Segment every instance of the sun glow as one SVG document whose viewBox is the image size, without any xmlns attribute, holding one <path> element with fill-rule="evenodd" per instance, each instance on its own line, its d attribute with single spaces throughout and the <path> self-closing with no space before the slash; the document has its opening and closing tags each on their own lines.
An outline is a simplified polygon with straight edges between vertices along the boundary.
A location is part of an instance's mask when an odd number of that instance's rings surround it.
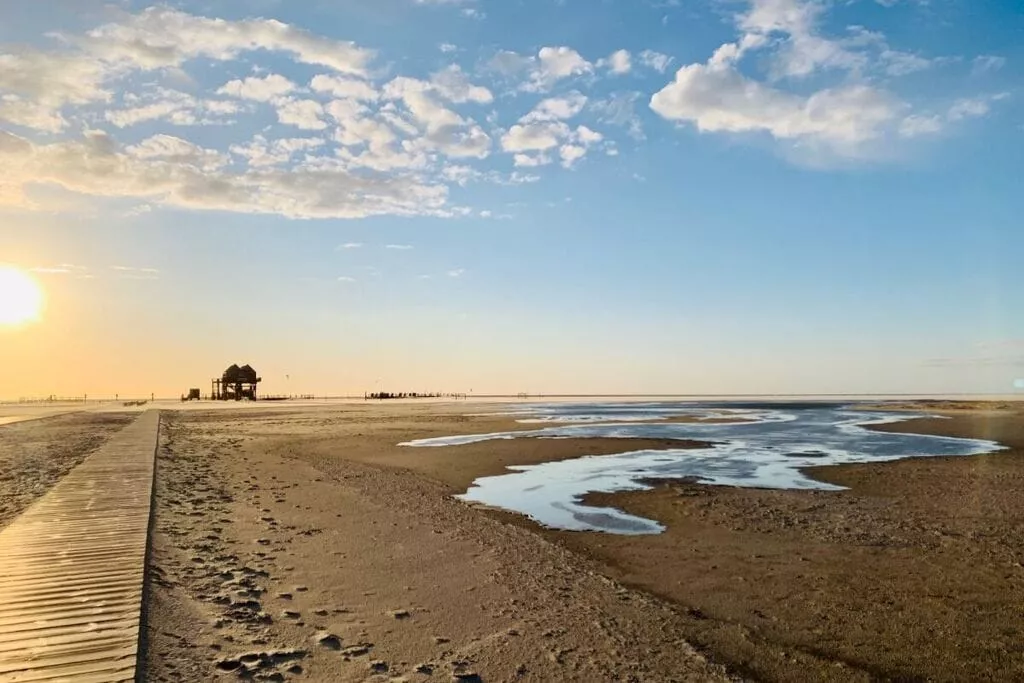
<svg viewBox="0 0 1024 683">
<path fill-rule="evenodd" d="M 43 293 L 36 281 L 28 275 L 20 270 L 0 265 L 0 325 L 17 325 L 35 322 L 40 318 L 43 302 Z"/>
</svg>

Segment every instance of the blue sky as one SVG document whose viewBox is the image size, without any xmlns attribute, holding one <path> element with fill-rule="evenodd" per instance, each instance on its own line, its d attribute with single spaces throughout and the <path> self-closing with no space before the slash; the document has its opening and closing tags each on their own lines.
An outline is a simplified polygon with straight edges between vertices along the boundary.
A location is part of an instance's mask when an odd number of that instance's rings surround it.
<svg viewBox="0 0 1024 683">
<path fill-rule="evenodd" d="M 30 271 L 47 292 L 47 310 L 38 324 L 0 331 L 0 352 L 18 361 L 0 395 L 64 393 L 179 393 L 237 359 L 259 367 L 271 391 L 359 392 L 377 388 L 513 392 L 1009 392 L 1024 374 L 1024 290 L 1022 209 L 1024 14 L 1016 3 L 921 0 L 637 0 L 234 2 L 0 4 L 6 20 L 0 28 L 0 261 Z"/>
</svg>

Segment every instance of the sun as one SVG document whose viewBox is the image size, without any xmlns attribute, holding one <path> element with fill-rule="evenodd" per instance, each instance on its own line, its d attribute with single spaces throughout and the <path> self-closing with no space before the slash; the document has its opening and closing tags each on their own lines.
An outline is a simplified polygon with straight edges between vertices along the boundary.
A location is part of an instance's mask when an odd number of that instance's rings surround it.
<svg viewBox="0 0 1024 683">
<path fill-rule="evenodd" d="M 35 280 L 25 273 L 18 269 L 6 266 L 0 266 L 0 325 L 19 325 L 34 322 L 40 318 L 43 302 L 43 292 Z"/>
</svg>

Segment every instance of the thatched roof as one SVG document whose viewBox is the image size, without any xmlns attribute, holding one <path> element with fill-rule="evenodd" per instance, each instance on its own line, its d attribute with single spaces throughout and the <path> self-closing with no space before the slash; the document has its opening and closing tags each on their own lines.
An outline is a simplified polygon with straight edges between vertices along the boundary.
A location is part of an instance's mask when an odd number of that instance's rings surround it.
<svg viewBox="0 0 1024 683">
<path fill-rule="evenodd" d="M 240 369 L 237 364 L 233 364 L 224 371 L 221 379 L 226 383 L 234 383 L 238 381 L 241 381 L 239 377 Z"/>
<path fill-rule="evenodd" d="M 257 373 L 251 366 L 247 364 L 241 367 L 236 364 L 232 364 L 223 374 L 222 381 L 227 384 L 246 383 L 255 383 L 259 381 Z"/>
</svg>

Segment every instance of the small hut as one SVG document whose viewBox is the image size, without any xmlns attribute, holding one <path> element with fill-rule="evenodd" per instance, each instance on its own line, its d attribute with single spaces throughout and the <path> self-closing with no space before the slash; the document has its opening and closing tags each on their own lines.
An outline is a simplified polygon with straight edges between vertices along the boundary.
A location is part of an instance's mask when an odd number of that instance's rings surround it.
<svg viewBox="0 0 1024 683">
<path fill-rule="evenodd" d="M 232 364 L 224 372 L 221 377 L 212 379 L 212 396 L 214 400 L 240 400 L 244 399 L 257 400 L 257 384 L 262 381 L 253 368 L 247 364 L 240 367 L 236 364 Z"/>
</svg>

